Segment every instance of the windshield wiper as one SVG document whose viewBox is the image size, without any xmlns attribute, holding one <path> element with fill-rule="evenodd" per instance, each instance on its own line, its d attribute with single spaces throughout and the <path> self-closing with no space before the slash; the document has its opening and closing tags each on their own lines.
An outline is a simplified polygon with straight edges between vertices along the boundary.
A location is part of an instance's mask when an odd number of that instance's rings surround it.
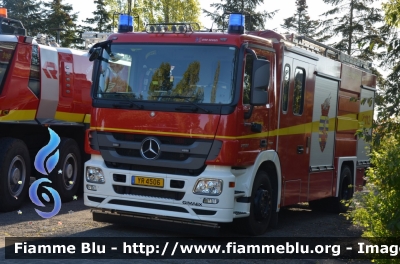
<svg viewBox="0 0 400 264">
<path fill-rule="evenodd" d="M 206 113 L 210 113 L 210 111 L 189 100 L 191 98 L 195 98 L 193 97 L 186 97 L 178 95 L 174 96 L 163 96 L 161 95 L 156 97 L 163 98 L 180 99 L 182 99 L 196 107 L 197 108 L 188 109 L 190 108 L 184 107 L 180 107 L 174 108 L 179 111 L 180 110 L 192 110 L 193 112 L 197 112 L 198 109 L 200 109 L 204 111 Z"/>
<path fill-rule="evenodd" d="M 112 92 L 110 93 L 100 93 L 103 94 L 111 95 L 125 98 L 129 101 L 120 101 L 111 105 L 116 108 L 126 107 L 131 108 L 135 107 L 138 109 L 143 109 L 143 105 L 140 105 L 136 103 L 132 100 L 132 97 L 127 94 L 123 93 Z"/>
</svg>

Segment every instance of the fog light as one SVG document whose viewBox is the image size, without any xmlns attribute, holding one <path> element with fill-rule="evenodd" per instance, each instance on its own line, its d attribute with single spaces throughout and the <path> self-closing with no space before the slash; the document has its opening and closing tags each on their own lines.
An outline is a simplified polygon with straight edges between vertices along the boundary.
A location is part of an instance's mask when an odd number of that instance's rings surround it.
<svg viewBox="0 0 400 264">
<path fill-rule="evenodd" d="M 105 183 L 105 180 L 104 175 L 101 169 L 96 167 L 87 167 L 86 170 L 86 180 L 87 182 L 98 183 Z"/>
<path fill-rule="evenodd" d="M 213 195 L 217 196 L 221 194 L 222 193 L 222 189 L 223 181 L 218 179 L 199 179 L 196 183 L 194 188 L 193 191 L 194 194 L 207 195 Z"/>
<path fill-rule="evenodd" d="M 86 186 L 88 190 L 97 191 L 97 187 L 95 185 L 91 185 L 87 184 Z"/>
<path fill-rule="evenodd" d="M 217 204 L 219 203 L 219 199 L 215 198 L 204 198 L 203 201 L 204 204 Z"/>
</svg>

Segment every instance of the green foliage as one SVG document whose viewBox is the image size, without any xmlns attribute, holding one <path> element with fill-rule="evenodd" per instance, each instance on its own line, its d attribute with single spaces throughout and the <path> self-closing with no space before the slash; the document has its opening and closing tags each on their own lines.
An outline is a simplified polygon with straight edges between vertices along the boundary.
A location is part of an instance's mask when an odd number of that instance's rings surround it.
<svg viewBox="0 0 400 264">
<path fill-rule="evenodd" d="M 135 16 L 135 31 L 143 31 L 145 24 L 163 22 L 167 23 L 180 22 L 187 22 L 200 23 L 200 4 L 198 0 L 189 0 L 185 1 L 175 0 L 137 0 L 131 8 L 131 14 Z M 115 13 L 128 13 L 128 5 L 124 1 L 118 0 L 103 0 L 108 7 L 109 12 L 111 19 Z M 114 24 L 115 28 L 117 25 L 117 15 Z"/>
<path fill-rule="evenodd" d="M 398 0 L 390 0 L 382 4 L 382 7 L 385 12 L 385 19 L 386 23 L 393 26 L 398 27 L 400 26 L 400 1 Z"/>
<path fill-rule="evenodd" d="M 296 7 L 297 5 L 296 13 L 291 17 L 284 19 L 284 23 L 282 27 L 288 30 L 294 31 L 299 34 L 301 35 L 305 35 L 309 37 L 313 37 L 315 36 L 317 32 L 316 31 L 319 26 L 319 22 L 317 21 L 311 20 L 307 10 L 308 8 L 307 3 L 306 5 L 306 0 L 296 0 Z"/>
<path fill-rule="evenodd" d="M 387 136 L 381 142 L 380 147 L 373 150 L 371 154 L 371 161 L 374 166 L 367 170 L 367 182 L 366 187 L 369 192 L 356 193 L 353 200 L 354 208 L 348 215 L 352 218 L 353 223 L 364 228 L 363 236 L 379 238 L 386 237 L 400 237 L 400 165 L 400 141 L 392 136 Z M 384 260 L 374 260 L 377 262 L 384 262 Z"/>
<path fill-rule="evenodd" d="M 278 10 L 271 12 L 254 12 L 258 6 L 264 3 L 264 0 L 227 0 L 223 1 L 221 0 L 221 3 L 214 3 L 209 6 L 215 9 L 212 11 L 203 10 L 203 12 L 215 22 L 221 30 L 223 28 L 227 29 L 226 23 L 222 19 L 224 13 L 242 12 L 251 16 L 246 15 L 245 20 L 245 29 L 249 31 L 260 30 L 265 29 L 265 21 L 268 19 L 272 19 Z M 226 15 L 225 18 L 229 18 Z"/>
<path fill-rule="evenodd" d="M 77 13 L 73 13 L 73 7 L 69 4 L 64 4 L 62 0 L 55 0 L 48 2 L 44 3 L 44 5 L 47 9 L 45 12 L 47 18 L 45 19 L 46 33 L 53 35 L 57 35 L 57 29 L 61 29 L 60 34 L 61 46 L 65 47 L 69 47 L 73 43 L 75 43 L 78 38 L 76 32 Z"/>
<path fill-rule="evenodd" d="M 332 43 L 334 47 L 350 55 L 357 56 L 367 61 L 371 61 L 377 56 L 376 52 L 378 48 L 383 46 L 386 44 L 382 37 L 382 32 L 387 29 L 385 26 L 377 27 L 378 24 L 384 19 L 380 9 L 370 7 L 377 0 L 323 0 L 326 4 L 331 4 L 334 8 L 322 14 L 322 15 L 327 17 L 321 24 L 322 29 L 319 33 L 322 37 L 318 40 L 323 41 L 327 41 L 335 37 L 340 36 L 339 41 Z"/>
<path fill-rule="evenodd" d="M 93 13 L 94 17 L 92 18 L 88 18 L 82 22 L 92 25 L 95 25 L 95 27 L 84 27 L 84 30 L 102 32 L 106 32 L 111 31 L 111 26 L 112 17 L 110 13 L 105 9 L 105 1 L 103 0 L 95 0 L 94 3 L 98 5 L 96 5 L 96 9 Z"/>
</svg>

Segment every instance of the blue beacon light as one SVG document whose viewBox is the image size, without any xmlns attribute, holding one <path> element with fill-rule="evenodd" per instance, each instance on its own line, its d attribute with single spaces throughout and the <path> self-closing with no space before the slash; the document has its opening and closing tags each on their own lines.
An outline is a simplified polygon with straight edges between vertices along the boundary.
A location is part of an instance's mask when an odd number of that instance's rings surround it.
<svg viewBox="0 0 400 264">
<path fill-rule="evenodd" d="M 232 13 L 229 18 L 228 33 L 236 33 L 243 34 L 244 32 L 245 19 L 245 15 L 244 15 L 240 13 Z"/>
<path fill-rule="evenodd" d="M 133 32 L 133 17 L 125 14 L 121 14 L 119 17 L 118 32 L 118 33 Z"/>
</svg>

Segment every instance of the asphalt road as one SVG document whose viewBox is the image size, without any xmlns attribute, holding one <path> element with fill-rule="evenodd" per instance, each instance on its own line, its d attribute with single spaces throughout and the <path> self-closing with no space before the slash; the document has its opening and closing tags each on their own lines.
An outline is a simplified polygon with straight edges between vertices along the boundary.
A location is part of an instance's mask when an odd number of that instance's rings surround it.
<svg viewBox="0 0 400 264">
<path fill-rule="evenodd" d="M 127 263 L 166 263 L 217 263 L 221 264 L 228 263 L 340 263 L 369 263 L 369 261 L 361 260 L 301 260 L 288 259 L 284 260 L 246 260 L 242 259 L 230 260 L 178 260 L 174 259 L 158 260 L 78 260 L 5 260 L 5 237 L 150 237 L 196 237 L 196 228 L 182 232 L 174 232 L 166 230 L 158 230 L 134 227 L 130 225 L 114 224 L 94 222 L 89 208 L 84 206 L 82 196 L 74 201 L 62 204 L 59 214 L 49 219 L 42 219 L 35 211 L 35 206 L 28 200 L 19 211 L 0 213 L 0 259 L 2 263 L 70 263 L 74 262 L 85 263 Z M 357 237 L 361 237 L 361 230 L 350 223 L 344 216 L 323 212 L 313 212 L 306 206 L 300 206 L 282 210 L 279 216 L 279 225 L 276 229 L 270 230 L 263 236 L 268 237 L 316 237 Z M 220 237 L 237 237 L 242 235 L 228 225 L 221 229 Z"/>
</svg>

